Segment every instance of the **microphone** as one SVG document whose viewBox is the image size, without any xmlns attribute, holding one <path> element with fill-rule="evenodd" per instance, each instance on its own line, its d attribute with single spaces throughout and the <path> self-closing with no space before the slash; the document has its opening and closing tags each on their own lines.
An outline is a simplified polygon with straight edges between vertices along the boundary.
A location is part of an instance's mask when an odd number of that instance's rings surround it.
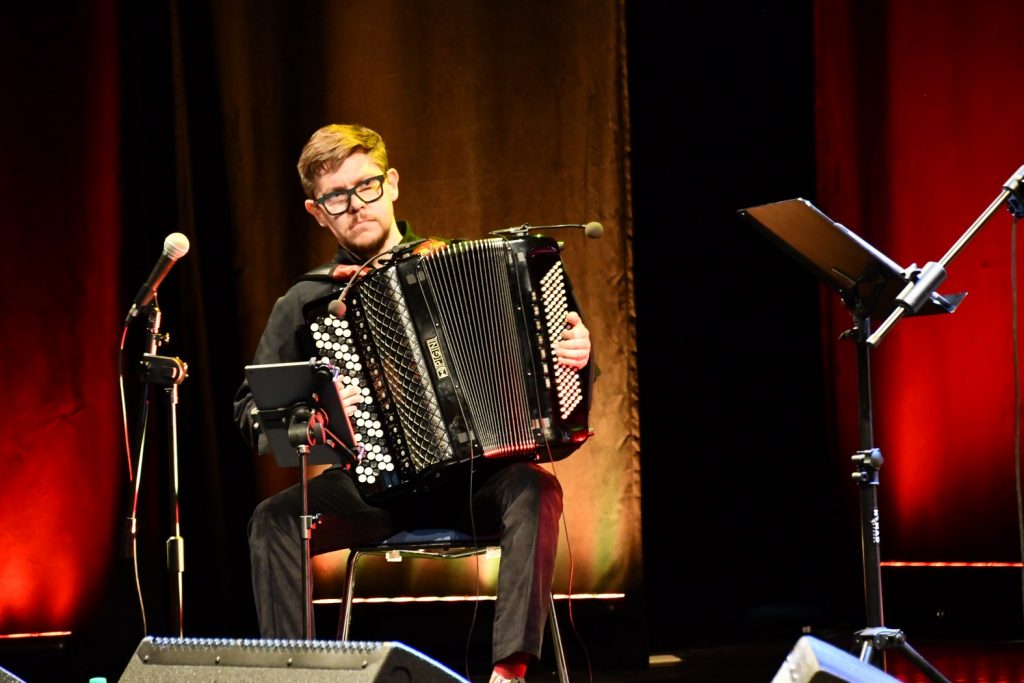
<svg viewBox="0 0 1024 683">
<path fill-rule="evenodd" d="M 533 230 L 543 230 L 567 228 L 578 228 L 583 229 L 587 237 L 593 239 L 599 238 L 603 233 L 603 225 L 596 221 L 592 221 L 585 224 L 564 224 L 540 226 L 531 226 L 527 224 L 491 231 L 487 234 L 498 235 L 502 235 L 506 234 L 516 236 L 524 236 L 529 232 Z"/>
<path fill-rule="evenodd" d="M 347 309 L 345 304 L 340 298 L 332 300 L 328 303 L 327 308 L 328 313 L 339 318 L 343 317 Z"/>
<path fill-rule="evenodd" d="M 188 238 L 180 232 L 176 232 L 167 236 L 164 242 L 162 254 L 151 273 L 136 296 L 127 317 L 126 322 L 137 316 L 140 311 L 154 299 L 157 289 L 177 260 L 188 252 L 190 246 Z"/>
</svg>

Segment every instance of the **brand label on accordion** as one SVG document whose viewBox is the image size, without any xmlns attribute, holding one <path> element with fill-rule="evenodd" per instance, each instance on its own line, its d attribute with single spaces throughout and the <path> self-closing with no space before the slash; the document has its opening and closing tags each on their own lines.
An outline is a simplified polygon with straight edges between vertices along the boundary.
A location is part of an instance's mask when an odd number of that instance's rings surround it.
<svg viewBox="0 0 1024 683">
<path fill-rule="evenodd" d="M 431 360 L 434 366 L 438 379 L 448 378 L 449 374 L 440 350 L 440 346 L 436 337 L 431 337 L 425 340 L 427 347 L 430 353 Z"/>
</svg>

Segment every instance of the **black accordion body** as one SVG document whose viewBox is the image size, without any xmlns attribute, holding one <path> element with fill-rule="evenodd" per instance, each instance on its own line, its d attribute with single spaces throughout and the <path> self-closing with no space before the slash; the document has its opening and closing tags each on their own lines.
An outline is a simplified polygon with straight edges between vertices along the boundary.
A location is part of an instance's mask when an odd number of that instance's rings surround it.
<svg viewBox="0 0 1024 683">
<path fill-rule="evenodd" d="M 306 318 L 320 358 L 338 367 L 345 381 L 359 385 L 364 401 L 351 420 L 360 452 L 351 467 L 361 495 L 370 502 L 424 487 L 478 458 L 545 461 L 565 459 L 589 438 L 590 366 L 579 371 L 557 364 L 552 347 L 564 332 L 566 312 L 578 309 L 556 240 L 539 235 L 512 239 L 494 238 L 453 242 L 427 254 L 407 253 L 357 279 L 345 296 L 346 309 L 341 319 L 326 312 L 330 298 L 307 305 Z"/>
</svg>

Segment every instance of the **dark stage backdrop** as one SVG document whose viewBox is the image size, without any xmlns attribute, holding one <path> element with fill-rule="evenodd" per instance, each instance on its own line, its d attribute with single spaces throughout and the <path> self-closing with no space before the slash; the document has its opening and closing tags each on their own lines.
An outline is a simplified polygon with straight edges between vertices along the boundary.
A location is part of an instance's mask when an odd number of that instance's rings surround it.
<svg viewBox="0 0 1024 683">
<path fill-rule="evenodd" d="M 822 375 L 817 282 L 736 215 L 738 209 L 794 196 L 815 196 L 812 3 L 634 3 L 628 5 L 632 154 L 643 468 L 644 551 L 650 640 L 654 649 L 764 637 L 798 637 L 801 627 L 851 622 L 856 615 L 859 568 L 856 511 L 841 494 L 850 485 L 845 461 L 837 461 L 828 444 L 828 397 Z"/>
</svg>

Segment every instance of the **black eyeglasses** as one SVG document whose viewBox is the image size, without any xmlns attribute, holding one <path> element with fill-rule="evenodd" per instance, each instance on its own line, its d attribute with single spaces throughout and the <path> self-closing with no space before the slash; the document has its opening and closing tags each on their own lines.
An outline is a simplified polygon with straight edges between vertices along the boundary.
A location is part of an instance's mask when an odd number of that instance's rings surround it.
<svg viewBox="0 0 1024 683">
<path fill-rule="evenodd" d="M 378 201 L 383 195 L 383 187 L 386 174 L 381 174 L 361 181 L 352 188 L 333 191 L 325 194 L 314 200 L 319 205 L 330 215 L 335 216 L 345 213 L 349 209 L 353 195 L 359 197 L 363 202 L 368 204 Z"/>
</svg>

